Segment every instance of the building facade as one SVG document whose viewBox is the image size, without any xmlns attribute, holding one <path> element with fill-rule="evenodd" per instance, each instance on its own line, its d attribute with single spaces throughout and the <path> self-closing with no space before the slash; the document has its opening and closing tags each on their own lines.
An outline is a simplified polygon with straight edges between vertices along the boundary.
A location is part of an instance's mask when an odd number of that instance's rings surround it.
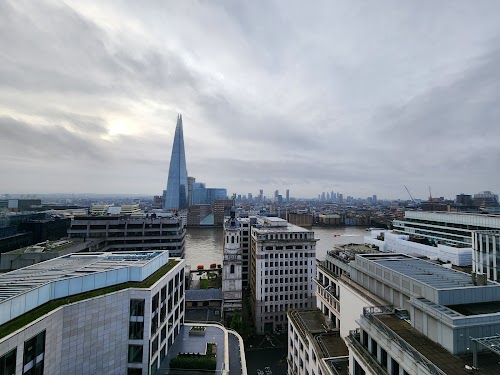
<svg viewBox="0 0 500 375">
<path fill-rule="evenodd" d="M 222 281 L 223 303 L 222 309 L 223 313 L 223 318 L 226 323 L 229 323 L 232 316 L 236 314 L 241 314 L 243 293 L 242 282 L 242 255 L 241 226 L 239 221 L 235 216 L 235 208 L 231 208 L 231 215 L 224 225 L 224 245 L 223 258 Z"/>
<path fill-rule="evenodd" d="M 340 337 L 346 342 L 349 352 L 349 373 L 358 375 L 371 374 L 405 375 L 410 374 L 467 374 L 474 366 L 482 374 L 497 374 L 498 370 L 496 342 L 499 338 L 497 333 L 500 328 L 500 284 L 487 281 L 485 277 L 477 277 L 430 262 L 403 254 L 372 253 L 345 248 L 340 251 L 329 252 L 325 261 L 318 266 L 317 289 L 318 310 L 325 316 L 325 334 L 330 330 L 338 330 Z M 288 356 L 289 372 L 299 374 L 311 374 L 311 354 L 301 354 L 300 347 L 296 354 L 293 334 L 302 328 L 307 336 L 314 334 L 313 328 L 306 328 L 298 319 L 290 319 L 289 340 L 293 348 Z M 334 366 L 319 368 L 313 367 L 313 374 L 337 374 Z M 321 348 L 316 348 L 313 355 L 327 363 L 335 358 L 322 357 Z M 303 343 L 304 348 L 314 349 L 314 344 L 309 340 Z M 301 313 L 291 309 L 288 315 Z"/>
<path fill-rule="evenodd" d="M 4 374 L 124 374 L 133 375 L 156 374 L 160 363 L 177 336 L 184 319 L 184 260 L 169 258 L 167 250 L 154 252 L 100 253 L 72 254 L 9 273 L 0 276 L 2 323 L 6 323 L 0 339 L 0 366 Z M 32 318 L 24 325 L 15 322 L 23 318 L 22 314 L 31 314 Z M 28 286 L 25 281 L 26 276 L 31 280 Z"/>
<path fill-rule="evenodd" d="M 312 231 L 290 224 L 285 220 L 274 217 L 257 218 L 257 223 L 251 227 L 251 255 L 250 284 L 252 308 L 257 332 L 279 332 L 285 330 L 287 326 L 286 312 L 291 308 L 307 308 L 315 306 L 315 285 L 312 280 L 316 273 L 315 251 L 316 247 L 316 240 Z"/>
<path fill-rule="evenodd" d="M 188 176 L 186 164 L 184 144 L 182 115 L 179 114 L 177 120 L 172 150 L 167 184 L 167 188 L 164 192 L 163 207 L 165 209 L 184 209 L 188 207 Z"/>
<path fill-rule="evenodd" d="M 473 251 L 472 255 L 473 265 L 473 272 L 480 275 L 485 275 L 489 279 L 497 282 L 500 281 L 500 231 L 477 231 L 472 233 L 473 243 Z"/>
<path fill-rule="evenodd" d="M 184 258 L 186 230 L 180 217 L 133 217 L 125 215 L 118 215 L 116 216 L 83 216 L 75 217 L 72 222 L 68 234 L 70 238 L 105 238 L 106 242 L 102 251 L 116 251 L 120 250 L 127 251 L 133 250 L 137 251 L 158 249 L 159 250 L 168 250 L 172 256 Z"/>
</svg>

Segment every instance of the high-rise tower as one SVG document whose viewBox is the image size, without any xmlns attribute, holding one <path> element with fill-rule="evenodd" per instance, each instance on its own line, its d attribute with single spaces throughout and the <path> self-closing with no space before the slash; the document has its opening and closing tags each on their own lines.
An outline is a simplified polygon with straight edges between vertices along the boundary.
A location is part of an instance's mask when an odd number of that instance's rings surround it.
<svg viewBox="0 0 500 375">
<path fill-rule="evenodd" d="M 168 177 L 167 188 L 164 192 L 164 198 L 163 209 L 183 209 L 188 207 L 188 182 L 183 135 L 182 115 L 178 114 L 177 123 L 174 138 L 171 157 Z"/>
</svg>

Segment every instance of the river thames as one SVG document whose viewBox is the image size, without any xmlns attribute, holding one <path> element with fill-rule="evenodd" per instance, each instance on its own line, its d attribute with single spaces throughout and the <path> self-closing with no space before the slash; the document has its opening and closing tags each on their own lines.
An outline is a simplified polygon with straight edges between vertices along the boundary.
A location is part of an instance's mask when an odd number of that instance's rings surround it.
<svg viewBox="0 0 500 375">
<path fill-rule="evenodd" d="M 207 267 L 213 263 L 221 264 L 223 256 L 223 228 L 187 228 L 185 256 L 188 265 L 192 265 L 192 269 L 201 264 Z M 365 227 L 312 227 L 315 234 L 315 238 L 319 240 L 316 245 L 316 258 L 323 260 L 327 252 L 332 249 L 335 244 L 343 244 L 351 242 L 356 243 L 361 243 L 364 236 L 368 234 Z"/>
</svg>

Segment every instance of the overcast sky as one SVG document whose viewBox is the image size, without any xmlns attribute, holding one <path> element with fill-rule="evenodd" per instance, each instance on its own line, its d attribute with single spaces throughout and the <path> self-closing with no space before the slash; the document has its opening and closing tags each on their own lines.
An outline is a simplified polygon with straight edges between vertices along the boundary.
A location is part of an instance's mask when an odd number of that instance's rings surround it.
<svg viewBox="0 0 500 375">
<path fill-rule="evenodd" d="M 407 198 L 405 183 L 415 197 L 427 198 L 429 184 L 435 197 L 491 190 L 500 194 L 500 38 L 500 1 L 399 1 L 286 1 L 67 1 L 0 1 L 0 193 L 130 193 L 159 194 L 165 188 L 177 113 L 183 114 L 188 174 L 212 187 L 226 187 L 229 193 L 256 194 L 261 187 L 266 195 L 289 188 L 293 197 L 313 197 L 325 190 L 361 197 L 377 194 L 379 198 Z"/>
</svg>

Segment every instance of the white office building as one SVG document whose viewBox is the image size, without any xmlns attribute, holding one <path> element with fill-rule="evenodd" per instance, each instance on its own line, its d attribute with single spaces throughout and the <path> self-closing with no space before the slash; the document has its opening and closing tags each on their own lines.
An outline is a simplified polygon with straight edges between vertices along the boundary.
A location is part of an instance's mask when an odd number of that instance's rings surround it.
<svg viewBox="0 0 500 375">
<path fill-rule="evenodd" d="M 251 227 L 251 270 L 250 281 L 252 308 L 257 332 L 276 332 L 284 331 L 287 326 L 287 310 L 293 308 L 310 308 L 315 306 L 315 285 L 313 279 L 316 273 L 315 251 L 316 245 L 316 240 L 312 231 L 290 224 L 285 220 L 274 217 L 257 218 L 257 224 Z"/>
<path fill-rule="evenodd" d="M 184 320 L 184 260 L 171 258 L 167 250 L 146 252 L 91 253 L 67 255 L 8 273 L 0 275 L 0 373 L 20 375 L 29 374 L 103 374 L 154 375 L 176 337 Z"/>
</svg>

